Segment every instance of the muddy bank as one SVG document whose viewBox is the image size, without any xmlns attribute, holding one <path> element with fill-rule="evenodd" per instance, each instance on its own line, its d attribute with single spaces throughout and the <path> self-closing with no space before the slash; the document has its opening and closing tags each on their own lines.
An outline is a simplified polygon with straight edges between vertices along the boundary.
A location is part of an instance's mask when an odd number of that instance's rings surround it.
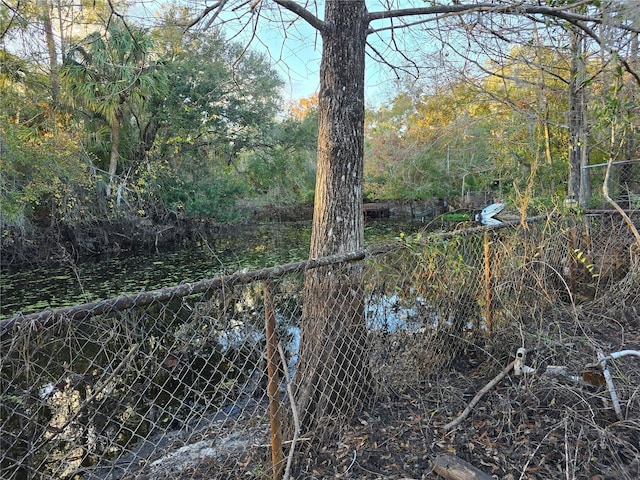
<svg viewBox="0 0 640 480">
<path fill-rule="evenodd" d="M 124 219 L 116 221 L 103 220 L 71 224 L 51 224 L 45 227 L 39 226 L 20 227 L 12 226 L 5 226 L 0 245 L 0 256 L 2 268 L 11 268 L 26 265 L 44 265 L 81 260 L 104 255 L 112 255 L 177 246 L 219 234 L 221 230 L 230 226 L 217 224 L 207 218 L 176 218 L 162 223 L 153 223 L 144 219 Z"/>
<path fill-rule="evenodd" d="M 389 200 L 365 199 L 362 208 L 365 219 L 390 218 L 402 219 L 419 218 L 432 218 L 450 210 L 449 204 L 442 199 L 416 200 Z M 250 214 L 252 221 L 273 222 L 281 222 L 307 220 L 311 220 L 313 215 L 313 204 L 308 204 L 291 206 L 276 206 L 270 205 L 255 209 Z"/>
<path fill-rule="evenodd" d="M 313 207 L 310 203 L 303 205 L 279 206 L 270 205 L 245 211 L 240 222 L 232 224 L 220 224 L 210 217 L 185 217 L 169 214 L 160 219 L 133 217 L 114 220 L 94 220 L 72 224 L 51 222 L 21 226 L 3 225 L 0 241 L 0 267 L 5 268 L 18 268 L 24 266 L 39 266 L 80 261 L 106 255 L 112 256 L 186 246 L 195 242 L 214 239 L 242 225 L 260 223 L 312 220 Z M 437 201 L 425 202 L 401 201 L 369 201 L 362 207 L 366 218 L 411 218 L 440 213 L 440 207 Z"/>
<path fill-rule="evenodd" d="M 4 225 L 2 229 L 3 233 L 0 239 L 0 265 L 4 268 L 18 268 L 22 266 L 38 266 L 79 261 L 106 255 L 112 256 L 186 246 L 195 242 L 214 239 L 242 225 L 258 223 L 295 221 L 311 219 L 313 207 L 309 204 L 283 207 L 269 206 L 245 211 L 238 223 L 228 224 L 218 223 L 213 217 L 184 217 L 171 214 L 155 219 L 132 217 L 113 220 L 94 220 L 72 224 L 48 221 L 39 224 L 13 225 Z"/>
</svg>

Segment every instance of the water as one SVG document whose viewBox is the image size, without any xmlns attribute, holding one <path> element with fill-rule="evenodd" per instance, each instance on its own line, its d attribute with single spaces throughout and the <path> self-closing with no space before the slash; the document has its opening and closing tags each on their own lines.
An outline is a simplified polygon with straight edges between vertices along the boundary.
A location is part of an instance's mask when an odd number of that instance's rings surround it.
<svg viewBox="0 0 640 480">
<path fill-rule="evenodd" d="M 0 316 L 9 317 L 19 313 L 33 313 L 49 308 L 53 309 L 191 282 L 244 270 L 251 270 L 299 261 L 308 258 L 311 231 L 311 222 L 296 222 L 237 226 L 211 242 L 204 241 L 185 249 L 149 253 L 101 259 L 94 261 L 41 268 L 0 272 Z M 365 244 L 370 245 L 392 241 L 402 232 L 409 233 L 420 229 L 423 224 L 392 220 L 367 221 L 365 228 Z"/>
<path fill-rule="evenodd" d="M 90 322 L 68 324 L 60 330 L 49 328 L 3 338 L 3 367 L 0 371 L 0 413 L 5 421 L 0 424 L 0 436 L 17 439 L 0 463 L 0 477 L 10 471 L 10 478 L 27 479 L 29 468 L 54 478 L 80 471 L 84 467 L 111 468 L 109 461 L 128 454 L 131 458 L 146 457 L 142 449 L 161 441 L 158 431 L 179 431 L 186 438 L 192 428 L 216 428 L 217 419 L 236 406 L 238 394 L 250 398 L 262 391 L 264 339 L 263 321 L 254 315 L 262 289 L 243 288 L 241 292 L 228 292 L 240 308 L 226 310 L 214 299 L 192 299 L 189 309 L 181 310 L 182 303 L 160 310 L 97 316 Z M 308 256 L 311 227 L 308 223 L 248 225 L 231 229 L 223 236 L 185 249 L 5 273 L 0 276 L 2 316 L 11 316 L 20 311 L 28 313 L 205 279 L 242 270 L 251 270 L 302 260 Z M 413 314 L 397 295 L 388 298 L 380 292 L 366 312 L 371 329 L 390 331 L 409 324 Z M 291 355 L 288 372 L 292 375 L 300 344 L 299 311 L 288 302 L 297 298 L 283 290 L 275 313 L 282 331 L 283 348 Z M 402 232 L 412 232 L 423 225 L 386 220 L 366 223 L 365 244 L 389 243 Z M 41 445 L 34 454 L 27 454 L 37 433 Z M 24 426 L 44 426 L 42 431 L 25 430 Z"/>
</svg>

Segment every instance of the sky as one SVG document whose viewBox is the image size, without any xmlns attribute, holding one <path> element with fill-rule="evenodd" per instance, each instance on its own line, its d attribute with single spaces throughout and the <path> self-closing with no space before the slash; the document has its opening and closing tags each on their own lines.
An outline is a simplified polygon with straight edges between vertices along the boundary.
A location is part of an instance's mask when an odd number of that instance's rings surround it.
<svg viewBox="0 0 640 480">
<path fill-rule="evenodd" d="M 294 100 L 311 96 L 319 90 L 319 72 L 322 46 L 320 37 L 314 28 L 299 19 L 294 25 L 285 30 L 280 26 L 267 27 L 262 30 L 259 42 L 254 40 L 252 47 L 267 54 L 273 63 L 274 68 L 279 72 L 286 84 L 284 93 L 287 100 Z M 377 63 L 368 58 L 365 73 L 365 96 L 367 104 L 378 104 L 384 99 L 388 99 L 389 95 L 395 91 L 395 85 L 390 71 L 384 69 Z"/>
<path fill-rule="evenodd" d="M 309 97 L 318 91 L 319 85 L 319 70 L 321 55 L 321 40 L 314 29 L 305 22 L 296 21 L 295 26 L 284 30 L 281 26 L 266 24 L 262 30 L 258 41 L 252 42 L 252 47 L 266 54 L 273 61 L 273 66 L 279 73 L 285 82 L 284 95 L 286 99 L 291 100 Z"/>
<path fill-rule="evenodd" d="M 256 31 L 256 35 L 252 40 L 251 47 L 266 54 L 285 82 L 284 93 L 285 100 L 290 101 L 308 97 L 318 92 L 319 86 L 319 74 L 322 45 L 320 36 L 315 29 L 299 18 L 289 23 L 283 28 L 282 22 L 274 23 L 261 20 Z M 376 104 L 389 96 L 388 92 L 393 91 L 394 85 L 389 72 L 382 71 L 378 65 L 369 59 L 365 72 L 365 96 L 367 104 Z"/>
<path fill-rule="evenodd" d="M 319 90 L 319 71 L 321 55 L 321 39 L 314 28 L 301 19 L 290 14 L 273 20 L 279 12 L 272 2 L 264 2 L 265 12 L 261 12 L 258 25 L 253 34 L 251 28 L 239 29 L 236 23 L 230 21 L 226 23 L 225 31 L 228 38 L 244 44 L 250 39 L 251 48 L 265 54 L 270 60 L 274 69 L 278 72 L 285 83 L 283 94 L 285 101 L 293 101 L 311 96 Z M 378 105 L 389 99 L 395 90 L 394 76 L 391 71 L 368 58 L 365 73 L 365 100 L 368 105 Z M 135 3 L 135 7 L 129 13 L 138 20 L 147 19 L 156 16 L 159 6 L 169 3 L 162 0 L 144 0 Z M 204 10 L 207 2 L 187 2 L 192 7 L 197 4 Z M 255 13 L 252 18 L 247 14 L 243 20 L 251 22 L 257 17 Z M 208 18 L 204 18 L 196 28 L 206 25 Z M 324 9 L 322 1 L 318 1 L 318 10 Z M 248 4 L 239 7 L 248 13 Z M 223 15 L 215 21 L 226 20 Z M 317 15 L 321 18 L 323 12 L 319 11 Z M 308 5 L 315 4 L 309 1 Z"/>
<path fill-rule="evenodd" d="M 303 20 L 277 6 L 271 1 L 263 0 L 262 7 L 264 11 L 260 13 L 255 35 L 250 36 L 252 28 L 238 29 L 238 23 L 229 21 L 235 13 L 226 18 L 222 15 L 216 21 L 215 26 L 221 20 L 226 21 L 224 29 L 227 38 L 242 44 L 250 43 L 250 48 L 265 54 L 284 82 L 283 95 L 285 102 L 294 101 L 311 96 L 319 90 L 319 72 L 322 45 L 320 36 L 317 31 Z M 118 1 L 113 2 L 116 13 L 140 25 L 152 26 L 157 23 L 163 7 L 176 3 L 183 3 L 197 12 L 201 12 L 209 5 L 215 4 L 213 0 L 129 0 L 129 8 L 121 7 Z M 395 91 L 394 77 L 390 71 L 368 58 L 365 73 L 365 101 L 368 106 L 377 106 L 390 99 Z M 249 13 L 249 4 L 230 0 L 228 4 L 237 4 L 241 6 L 236 10 L 245 14 L 242 21 L 254 22 L 258 15 Z M 323 0 L 308 0 L 307 6 L 311 11 L 317 3 L 317 16 L 322 18 L 324 6 Z M 18 51 L 24 48 L 18 39 L 9 44 L 10 49 Z M 203 28 L 210 17 L 206 17 L 194 28 Z M 46 47 L 41 45 L 42 62 L 46 57 Z M 389 0 L 387 1 L 408 2 L 413 0 Z M 385 0 L 371 0 L 372 4 Z M 26 51 L 32 50 L 34 46 L 29 46 Z M 33 38 L 42 39 L 39 34 Z M 299 0 L 301 4 L 306 0 Z"/>
<path fill-rule="evenodd" d="M 322 46 L 321 40 L 314 29 L 305 23 L 300 23 L 294 36 L 289 33 L 285 38 L 281 28 L 268 35 L 263 35 L 263 44 L 253 43 L 255 48 L 268 54 L 286 84 L 284 91 L 285 98 L 292 100 L 308 97 L 318 92 L 319 86 L 319 72 Z M 368 105 L 376 105 L 388 99 L 395 90 L 394 78 L 390 71 L 382 67 L 368 57 L 365 72 L 365 100 Z"/>
<path fill-rule="evenodd" d="M 284 94 L 286 99 L 293 100 L 310 96 L 319 90 L 319 71 L 322 45 L 320 36 L 317 31 L 303 20 L 294 16 L 285 18 L 285 29 L 281 20 L 270 21 L 265 14 L 261 19 L 251 46 L 257 50 L 266 53 L 286 83 Z M 377 106 L 389 100 L 396 91 L 396 77 L 389 67 L 382 65 L 367 56 L 365 72 L 365 101 L 367 105 Z M 410 34 L 406 31 L 402 34 L 396 34 L 402 48 L 409 52 L 424 51 L 424 44 L 417 47 L 412 42 Z M 386 9 L 378 4 L 378 0 L 371 0 L 369 7 L 372 11 Z M 411 0 L 388 0 L 389 4 L 408 6 Z M 322 0 L 318 4 L 318 10 L 325 9 Z M 376 37 L 372 35 L 367 41 L 376 41 Z M 324 12 L 320 11 L 315 14 L 321 18 Z M 403 41 L 410 42 L 404 46 Z M 381 47 L 379 42 L 376 47 Z M 419 1 L 414 3 L 423 4 Z"/>
<path fill-rule="evenodd" d="M 393 31 L 393 42 L 389 41 L 392 33 L 385 31 L 371 34 L 367 39 L 385 59 L 397 66 L 406 66 L 409 73 L 400 80 L 390 66 L 370 57 L 372 49 L 367 47 L 365 75 L 365 102 L 368 107 L 378 107 L 382 104 L 391 102 L 398 91 L 400 82 L 408 83 L 418 81 L 423 85 L 449 84 L 452 70 L 442 67 L 445 63 L 456 68 L 464 68 L 454 57 L 458 56 L 450 49 L 446 54 L 442 42 L 435 36 L 441 34 L 463 51 L 468 47 L 463 35 L 458 35 L 446 28 L 441 33 L 439 20 L 420 25 Z M 322 45 L 320 36 L 315 29 L 300 18 L 269 1 L 263 1 L 264 13 L 260 12 L 258 23 L 250 47 L 267 54 L 286 83 L 284 94 L 286 100 L 295 100 L 313 95 L 319 89 L 319 71 Z M 367 7 L 370 12 L 425 6 L 425 0 L 367 0 Z M 299 4 L 304 5 L 318 17 L 323 18 L 324 0 L 298 0 Z M 375 28 L 389 25 L 389 20 L 380 20 L 369 26 Z M 244 29 L 243 33 L 245 41 L 251 29 Z M 411 75 L 417 75 L 416 66 L 420 68 L 420 80 Z M 441 0 L 442 4 L 452 3 L 454 0 Z M 392 42 L 402 55 L 389 46 Z M 407 23 L 415 23 L 417 17 L 412 17 Z M 247 12 L 247 7 L 244 3 L 240 8 Z M 246 16 L 254 20 L 258 15 Z M 402 20 L 394 19 L 396 25 Z"/>
</svg>

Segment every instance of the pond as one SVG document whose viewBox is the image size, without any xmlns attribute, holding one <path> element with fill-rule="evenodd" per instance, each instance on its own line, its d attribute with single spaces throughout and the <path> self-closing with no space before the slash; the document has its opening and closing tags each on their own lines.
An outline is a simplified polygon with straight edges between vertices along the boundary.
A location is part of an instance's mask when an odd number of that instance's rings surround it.
<svg viewBox="0 0 640 480">
<path fill-rule="evenodd" d="M 308 259 L 311 230 L 311 222 L 291 222 L 247 225 L 241 225 L 228 229 L 226 233 L 209 242 L 205 240 L 184 249 L 98 259 L 94 261 L 39 268 L 10 271 L 2 271 L 0 277 L 0 316 L 7 317 L 20 313 L 33 313 L 50 308 L 54 309 L 129 294 L 152 290 L 187 282 L 192 282 L 245 270 L 253 270 Z M 402 232 L 412 233 L 425 226 L 420 223 L 403 220 L 370 220 L 365 223 L 365 245 L 390 242 Z"/>
</svg>

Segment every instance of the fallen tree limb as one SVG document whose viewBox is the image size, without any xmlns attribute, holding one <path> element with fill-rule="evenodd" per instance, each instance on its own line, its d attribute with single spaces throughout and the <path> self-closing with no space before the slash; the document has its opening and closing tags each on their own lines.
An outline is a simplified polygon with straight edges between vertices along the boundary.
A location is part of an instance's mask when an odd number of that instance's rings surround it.
<svg viewBox="0 0 640 480">
<path fill-rule="evenodd" d="M 300 439 L 299 437 L 301 429 L 300 424 L 299 417 L 291 384 L 290 376 L 288 370 L 288 364 L 281 343 L 278 343 L 277 347 L 281 358 L 284 375 L 286 383 L 286 390 L 288 394 L 294 422 L 294 434 L 292 439 L 284 474 L 281 480 L 288 480 L 290 476 L 291 467 L 295 450 L 296 444 Z"/>
<path fill-rule="evenodd" d="M 624 356 L 635 356 L 640 357 L 640 351 L 632 350 L 621 350 L 623 351 L 614 352 L 610 354 L 605 357 L 604 358 L 605 361 L 609 359 L 616 359 L 620 358 Z"/>
<path fill-rule="evenodd" d="M 470 402 L 463 412 L 455 419 L 444 426 L 445 432 L 450 430 L 462 422 L 470 413 L 474 407 L 488 391 L 492 388 L 513 369 L 516 361 L 514 360 L 492 380 L 476 394 L 476 395 Z"/>
<path fill-rule="evenodd" d="M 627 356 L 633 356 L 640 357 L 640 351 L 632 350 L 626 350 L 615 352 L 605 356 L 602 351 L 598 351 L 598 363 L 586 365 L 582 377 L 569 374 L 566 366 L 548 366 L 540 370 L 525 365 L 526 349 L 520 346 L 516 353 L 516 358 L 490 382 L 478 392 L 461 414 L 443 427 L 445 431 L 449 431 L 463 421 L 483 396 L 513 369 L 514 375 L 519 376 L 523 374 L 535 374 L 558 375 L 580 384 L 585 385 L 597 386 L 606 384 L 609 391 L 617 418 L 622 422 L 624 418 L 613 380 L 606 364 L 607 360 L 611 360 Z"/>
<path fill-rule="evenodd" d="M 433 462 L 433 470 L 441 476 L 451 480 L 492 480 L 493 478 L 469 463 L 451 454 L 444 454 L 437 457 Z"/>
<path fill-rule="evenodd" d="M 585 366 L 582 372 L 582 377 L 569 374 L 566 367 L 546 367 L 544 371 L 540 371 L 526 365 L 524 361 L 526 354 L 526 349 L 522 347 L 517 350 L 514 368 L 514 372 L 516 376 L 529 373 L 535 373 L 551 375 L 560 375 L 575 382 L 586 385 L 599 386 L 606 384 L 608 390 L 611 398 L 614 411 L 618 420 L 623 421 L 624 417 L 617 394 L 614 382 L 610 372 L 607 366 L 607 361 L 621 358 L 625 356 L 631 356 L 640 357 L 640 351 L 634 350 L 624 350 L 611 353 L 606 356 L 602 350 L 597 350 L 597 362 Z"/>
</svg>

